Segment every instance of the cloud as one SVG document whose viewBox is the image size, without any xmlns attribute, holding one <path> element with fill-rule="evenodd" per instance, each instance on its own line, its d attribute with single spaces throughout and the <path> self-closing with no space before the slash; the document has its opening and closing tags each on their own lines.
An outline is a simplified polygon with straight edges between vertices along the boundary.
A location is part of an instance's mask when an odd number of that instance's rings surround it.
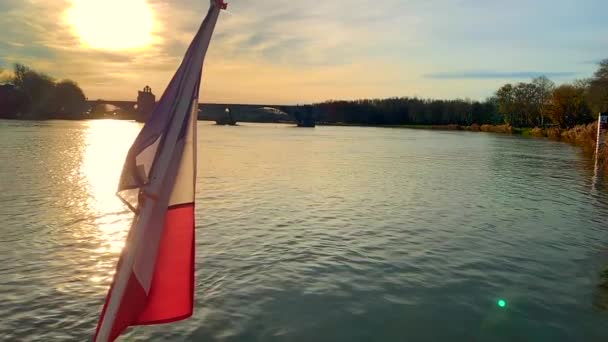
<svg viewBox="0 0 608 342">
<path fill-rule="evenodd" d="M 228 11 L 221 15 L 205 64 L 203 100 L 215 102 L 300 103 L 335 98 L 375 97 L 413 95 L 428 97 L 482 97 L 494 91 L 502 79 L 525 79 L 543 75 L 559 79 L 588 75 L 594 67 L 571 61 L 594 60 L 608 49 L 603 15 L 608 9 L 606 1 L 592 0 L 581 4 L 576 0 L 539 0 L 532 3 L 521 0 L 513 0 L 514 4 L 495 1 L 451 0 L 371 0 L 331 1 L 231 0 Z M 72 0 L 0 0 L 0 58 L 6 67 L 18 61 L 59 78 L 68 78 L 76 80 L 91 98 L 133 99 L 141 88 L 148 83 L 159 96 L 182 58 L 207 9 L 208 1 L 194 0 L 148 0 L 158 24 L 154 33 L 158 39 L 147 49 L 135 51 L 100 51 L 84 47 L 62 16 Z M 571 25 L 555 27 L 554 22 L 565 22 L 565 18 Z M 461 80 L 459 87 L 453 87 L 450 79 Z M 481 64 L 488 70 L 474 70 Z"/>
<path fill-rule="evenodd" d="M 581 64 L 588 65 L 593 65 L 595 66 L 600 64 L 604 59 L 600 58 L 596 58 L 598 59 L 592 59 L 586 60 L 581 62 Z"/>
<path fill-rule="evenodd" d="M 530 71 L 469 71 L 465 72 L 442 72 L 425 74 L 424 77 L 432 79 L 526 79 L 544 76 L 551 78 L 561 78 L 574 77 L 578 75 L 578 72 L 552 72 Z"/>
<path fill-rule="evenodd" d="M 0 2 L 0 12 L 6 12 L 18 6 L 21 2 L 21 0 L 2 0 L 4 1 Z"/>
</svg>

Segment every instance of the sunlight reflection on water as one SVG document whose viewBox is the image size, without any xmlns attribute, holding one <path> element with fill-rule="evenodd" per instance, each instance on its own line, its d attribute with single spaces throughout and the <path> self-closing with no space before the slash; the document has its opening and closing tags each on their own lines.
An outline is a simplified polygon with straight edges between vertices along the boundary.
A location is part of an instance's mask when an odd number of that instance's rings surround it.
<svg viewBox="0 0 608 342">
<path fill-rule="evenodd" d="M 100 254 L 118 254 L 124 245 L 125 239 L 130 226 L 124 219 L 124 214 L 128 211 L 122 202 L 116 197 L 116 191 L 121 171 L 119 166 L 123 164 L 129 147 L 139 132 L 141 127 L 130 122 L 110 120 L 88 121 L 84 140 L 86 146 L 80 171 L 87 181 L 88 187 L 87 191 L 89 195 L 87 202 L 89 209 L 95 216 L 95 223 L 100 232 L 99 237 L 106 243 L 94 251 Z M 94 275 L 91 280 L 98 282 L 102 278 Z"/>
</svg>

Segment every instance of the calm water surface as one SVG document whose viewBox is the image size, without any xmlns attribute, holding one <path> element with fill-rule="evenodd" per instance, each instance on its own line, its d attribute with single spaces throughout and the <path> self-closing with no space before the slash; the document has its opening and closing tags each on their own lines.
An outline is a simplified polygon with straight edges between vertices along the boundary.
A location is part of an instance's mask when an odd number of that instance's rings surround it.
<svg viewBox="0 0 608 342">
<path fill-rule="evenodd" d="M 608 188 L 605 180 L 595 177 L 590 160 L 569 145 L 547 141 L 478 133 L 342 127 L 293 128 L 289 126 L 245 124 L 239 127 L 218 127 L 199 122 L 199 167 L 197 205 L 197 267 L 196 312 L 191 319 L 177 324 L 131 329 L 123 340 L 270 341 L 608 341 L 608 295 L 600 290 L 601 273 L 608 265 Z M 137 123 L 113 121 L 69 122 L 34 122 L 0 121 L 0 341 L 85 341 L 91 338 L 131 217 L 114 194 L 125 153 L 140 128 Z M 498 298 L 507 299 L 507 308 L 497 306 Z"/>
</svg>

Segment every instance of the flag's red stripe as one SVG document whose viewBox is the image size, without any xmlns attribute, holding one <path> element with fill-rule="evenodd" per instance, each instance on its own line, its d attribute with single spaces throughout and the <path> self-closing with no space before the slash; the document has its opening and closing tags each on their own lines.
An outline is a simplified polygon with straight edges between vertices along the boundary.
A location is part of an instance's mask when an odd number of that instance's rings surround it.
<svg viewBox="0 0 608 342">
<path fill-rule="evenodd" d="M 171 207 L 167 211 L 162 239 L 160 243 L 155 269 L 146 307 L 133 325 L 159 324 L 173 322 L 190 317 L 193 311 L 194 277 L 194 204 L 190 203 Z"/>
<path fill-rule="evenodd" d="M 115 339 L 129 326 L 134 322 L 140 313 L 146 302 L 146 294 L 144 290 L 141 286 L 135 275 L 131 273 L 130 277 L 121 302 L 119 311 L 118 311 L 112 326 L 111 332 L 109 336 L 109 341 L 113 341 Z M 98 324 L 95 340 L 97 339 L 97 335 L 102 321 L 105 315 L 106 308 L 111 296 L 107 296 L 102 313 L 102 319 L 100 319 L 100 324 Z"/>
<path fill-rule="evenodd" d="M 112 297 L 116 279 L 116 276 L 121 268 L 123 262 L 124 254 L 124 249 L 120 256 L 116 266 L 116 271 L 113 280 L 109 289 L 108 294 L 105 299 L 104 303 L 96 329 L 94 340 L 96 342 L 103 320 L 104 320 L 108 305 Z M 129 231 L 127 238 L 127 245 L 130 239 L 132 231 Z M 132 275 L 131 273 L 129 281 L 131 281 Z"/>
<path fill-rule="evenodd" d="M 194 299 L 194 257 L 195 253 L 194 224 L 194 203 L 170 207 L 167 212 L 152 282 L 148 297 L 133 273 L 131 275 L 110 334 L 110 342 L 117 338 L 128 326 L 168 323 L 188 318 L 192 315 Z M 101 314 L 96 333 L 95 340 L 106 312 L 107 305 L 111 298 L 114 283 L 112 284 Z M 120 260 L 116 269 L 120 269 Z"/>
</svg>

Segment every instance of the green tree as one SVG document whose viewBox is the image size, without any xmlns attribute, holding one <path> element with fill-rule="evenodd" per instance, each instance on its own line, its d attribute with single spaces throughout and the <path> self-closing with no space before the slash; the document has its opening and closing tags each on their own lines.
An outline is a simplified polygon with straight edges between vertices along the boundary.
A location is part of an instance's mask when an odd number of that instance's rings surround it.
<svg viewBox="0 0 608 342">
<path fill-rule="evenodd" d="M 53 104 L 54 114 L 59 117 L 64 118 L 79 118 L 86 108 L 86 98 L 81 88 L 74 82 L 70 80 L 64 80 L 56 84 L 52 100 Z"/>
<path fill-rule="evenodd" d="M 525 127 L 535 126 L 539 124 L 540 118 L 539 108 L 536 102 L 538 91 L 537 87 L 532 83 L 526 83 L 520 82 L 515 86 L 513 90 L 515 105 L 513 124 L 514 126 Z"/>
<path fill-rule="evenodd" d="M 35 118 L 45 118 L 47 117 L 52 106 L 52 102 L 55 88 L 55 82 L 50 76 L 35 71 L 22 64 L 15 64 L 13 76 L 11 82 L 19 91 L 23 92 L 28 100 L 28 113 L 26 117 Z"/>
<path fill-rule="evenodd" d="M 588 98 L 589 104 L 594 115 L 600 112 L 608 111 L 608 59 L 605 59 L 599 63 L 599 66 L 594 75 L 589 81 Z"/>
<path fill-rule="evenodd" d="M 81 88 L 74 82 L 70 80 L 66 80 L 56 83 L 53 78 L 43 73 L 35 71 L 24 65 L 19 63 L 14 65 L 14 71 L 12 76 L 9 81 L 25 98 L 25 118 L 35 119 L 66 118 L 72 119 L 79 118 L 81 113 L 86 109 L 86 98 Z"/>
<path fill-rule="evenodd" d="M 516 109 L 515 98 L 515 94 L 514 87 L 510 84 L 506 84 L 497 90 L 496 95 L 496 100 L 498 107 L 498 112 L 504 117 L 504 121 L 509 124 L 513 124 L 513 120 Z"/>
<path fill-rule="evenodd" d="M 590 110 L 585 97 L 585 89 L 579 86 L 564 84 L 554 89 L 551 99 L 551 104 L 548 111 L 550 118 L 558 125 L 563 128 L 571 127 L 577 124 L 588 123 L 593 120 Z"/>
</svg>

